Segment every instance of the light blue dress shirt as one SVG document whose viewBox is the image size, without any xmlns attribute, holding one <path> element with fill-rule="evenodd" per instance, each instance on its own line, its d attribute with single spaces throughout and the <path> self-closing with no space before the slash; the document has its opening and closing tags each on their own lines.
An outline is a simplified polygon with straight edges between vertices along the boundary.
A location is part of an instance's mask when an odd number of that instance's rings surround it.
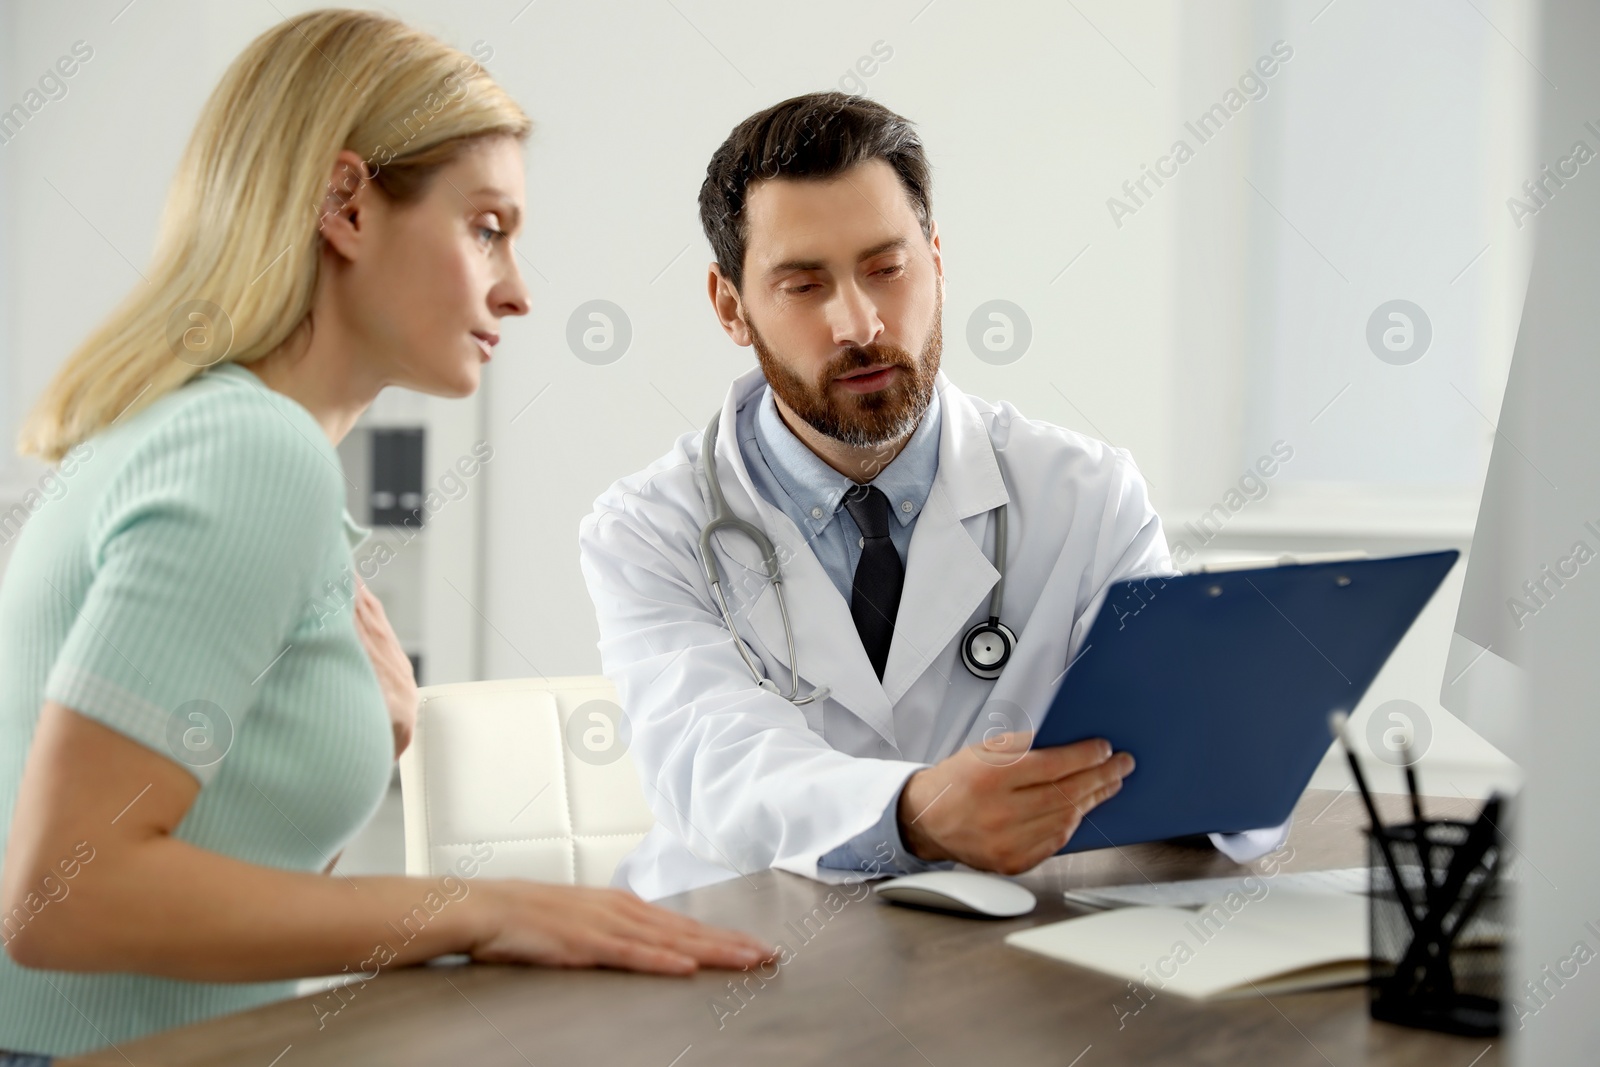
<svg viewBox="0 0 1600 1067">
<path fill-rule="evenodd" d="M 861 531 L 841 502 L 855 482 L 831 468 L 790 430 L 779 413 L 770 386 L 757 401 L 740 409 L 736 426 L 741 454 L 755 487 L 767 501 L 787 515 L 808 538 L 811 549 L 847 604 L 851 598 L 854 572 L 862 554 Z M 890 539 L 905 562 L 916 521 L 929 495 L 938 465 L 941 410 L 937 392 L 905 447 L 870 483 L 884 493 L 898 522 L 890 525 Z M 897 873 L 947 868 L 954 864 L 925 862 L 907 851 L 898 831 L 898 793 L 876 825 L 820 858 L 819 866 L 858 871 L 870 864 L 880 870 Z M 877 850 L 885 840 L 894 848 L 894 861 L 885 864 Z"/>
</svg>

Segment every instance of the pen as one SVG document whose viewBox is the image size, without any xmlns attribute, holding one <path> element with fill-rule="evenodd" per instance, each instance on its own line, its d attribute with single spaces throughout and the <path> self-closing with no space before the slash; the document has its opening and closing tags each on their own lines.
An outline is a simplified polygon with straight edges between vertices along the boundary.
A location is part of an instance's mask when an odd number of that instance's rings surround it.
<svg viewBox="0 0 1600 1067">
<path fill-rule="evenodd" d="M 1430 909 L 1435 906 L 1434 893 L 1435 888 L 1432 867 L 1432 843 L 1429 837 L 1421 805 L 1418 775 L 1412 753 L 1410 736 L 1407 732 L 1402 741 L 1402 758 L 1414 821 L 1415 841 L 1422 867 L 1426 903 Z"/>
<path fill-rule="evenodd" d="M 1334 711 L 1329 718 L 1331 732 L 1345 750 L 1351 772 L 1368 812 L 1372 827 L 1372 834 L 1378 845 L 1393 882 L 1397 898 L 1415 936 L 1419 931 L 1419 921 L 1412 898 L 1403 881 L 1385 829 L 1379 818 L 1375 803 L 1353 749 L 1346 740 L 1344 729 L 1349 717 L 1345 711 Z"/>
</svg>

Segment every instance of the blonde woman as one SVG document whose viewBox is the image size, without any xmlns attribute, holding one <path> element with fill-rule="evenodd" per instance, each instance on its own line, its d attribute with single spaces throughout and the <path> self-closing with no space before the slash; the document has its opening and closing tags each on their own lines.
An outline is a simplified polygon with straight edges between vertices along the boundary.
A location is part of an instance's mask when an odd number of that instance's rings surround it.
<svg viewBox="0 0 1600 1067">
<path fill-rule="evenodd" d="M 289 18 L 247 46 L 210 97 L 178 168 L 148 279 L 71 355 L 22 428 L 22 451 L 71 466 L 67 492 L 37 511 L 16 543 L 0 599 L 0 1045 L 16 1064 L 82 1051 L 290 995 L 294 977 L 399 966 L 458 951 L 481 960 L 678 973 L 759 963 L 771 950 L 747 935 L 709 928 L 623 892 L 468 878 L 481 852 L 444 879 L 327 877 L 330 861 L 376 809 L 415 714 L 416 684 L 379 604 L 365 591 L 333 616 L 323 594 L 349 574 L 350 552 L 336 444 L 385 385 L 461 397 L 475 390 L 503 318 L 529 311 L 510 241 L 520 223 L 527 116 L 468 56 L 381 14 L 325 9 Z"/>
</svg>

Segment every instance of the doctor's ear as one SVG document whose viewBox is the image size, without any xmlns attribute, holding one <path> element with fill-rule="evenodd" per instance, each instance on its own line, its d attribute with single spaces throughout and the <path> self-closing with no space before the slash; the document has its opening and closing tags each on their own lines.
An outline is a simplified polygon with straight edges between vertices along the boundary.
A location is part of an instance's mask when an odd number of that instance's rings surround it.
<svg viewBox="0 0 1600 1067">
<path fill-rule="evenodd" d="M 730 280 L 723 273 L 719 265 L 713 261 L 708 268 L 708 294 L 720 324 L 731 339 L 740 346 L 749 346 L 752 342 L 752 336 L 747 322 L 741 296 Z"/>
</svg>

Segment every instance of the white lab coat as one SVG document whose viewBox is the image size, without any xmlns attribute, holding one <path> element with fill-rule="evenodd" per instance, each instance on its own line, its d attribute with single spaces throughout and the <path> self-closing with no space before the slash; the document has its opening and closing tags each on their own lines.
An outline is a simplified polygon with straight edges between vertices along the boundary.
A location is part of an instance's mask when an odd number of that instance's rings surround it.
<svg viewBox="0 0 1600 1067">
<path fill-rule="evenodd" d="M 736 410 L 759 396 L 766 380 L 757 369 L 733 382 L 721 414 L 715 461 L 730 509 L 765 529 L 778 549 L 804 692 L 830 686 L 827 700 L 801 708 L 757 686 L 730 639 L 698 559 L 698 538 L 711 512 L 698 461 L 703 436 L 686 432 L 663 459 L 610 487 L 580 526 L 581 563 L 598 615 L 603 670 L 616 686 L 631 730 L 631 752 L 657 822 L 645 840 L 620 863 L 614 881 L 649 900 L 772 866 L 831 883 L 860 878 L 859 874 L 817 867 L 819 857 L 874 825 L 910 774 L 982 739 L 987 730 L 1036 727 L 1068 663 L 1078 650 L 1110 581 L 1134 576 L 1175 573 L 1161 524 L 1130 454 L 1088 436 L 1023 417 L 1014 407 L 968 397 L 939 374 L 943 410 L 936 480 L 914 528 L 892 646 L 881 684 L 859 640 L 848 606 L 794 524 L 754 489 L 737 445 Z M 752 541 L 735 533 L 713 538 L 741 638 L 785 694 L 791 681 L 781 616 Z M 986 618 L 994 582 L 992 508 L 1009 503 L 1008 563 L 1002 620 L 1019 635 L 1013 658 L 997 681 L 980 681 L 961 664 L 958 645 L 969 627 Z"/>
</svg>

